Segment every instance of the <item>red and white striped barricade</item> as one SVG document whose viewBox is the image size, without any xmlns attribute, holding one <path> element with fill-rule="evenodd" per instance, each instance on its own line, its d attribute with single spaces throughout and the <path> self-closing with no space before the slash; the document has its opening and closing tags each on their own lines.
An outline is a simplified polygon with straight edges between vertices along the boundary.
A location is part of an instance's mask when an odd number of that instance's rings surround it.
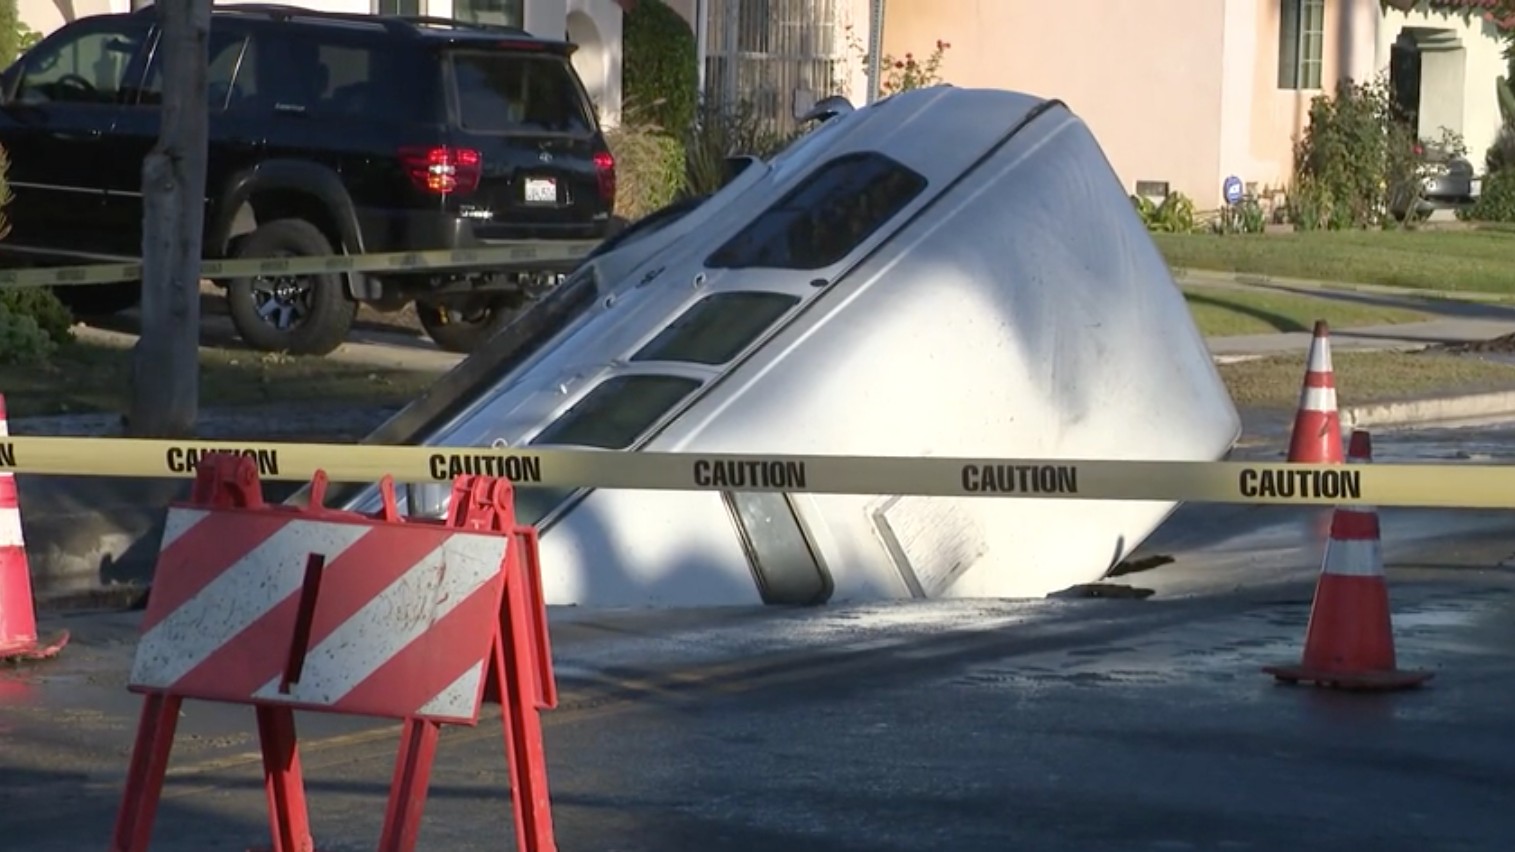
<svg viewBox="0 0 1515 852">
<path fill-rule="evenodd" d="M 309 852 L 313 849 L 293 717 L 295 709 L 403 720 L 404 725 L 379 849 L 388 852 L 414 849 L 441 724 L 477 726 L 484 701 L 499 702 L 510 771 L 518 848 L 522 852 L 555 852 L 539 711 L 557 704 L 533 534 L 516 526 L 509 480 L 464 476 L 455 481 L 449 517 L 443 522 L 400 518 L 390 477 L 380 482 L 385 506 L 375 517 L 323 508 L 326 476 L 316 473 L 308 508 L 263 504 L 256 465 L 246 457 L 217 453 L 201 459 L 191 501 L 170 507 L 128 688 L 146 696 L 112 846 L 115 852 L 147 850 L 180 709 L 185 698 L 253 705 L 262 753 L 274 852 Z"/>
</svg>

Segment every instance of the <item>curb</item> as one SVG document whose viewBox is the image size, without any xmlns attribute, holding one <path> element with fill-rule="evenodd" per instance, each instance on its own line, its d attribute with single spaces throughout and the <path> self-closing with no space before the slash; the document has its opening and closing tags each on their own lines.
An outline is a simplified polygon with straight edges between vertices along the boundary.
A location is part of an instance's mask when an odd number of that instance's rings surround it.
<svg viewBox="0 0 1515 852">
<path fill-rule="evenodd" d="M 1344 408 L 1339 414 L 1344 428 L 1471 425 L 1515 418 L 1515 391 L 1495 391 L 1482 393 L 1384 402 Z"/>
<path fill-rule="evenodd" d="M 1200 285 L 1235 284 L 1275 287 L 1303 292 L 1352 292 L 1419 299 L 1425 301 L 1473 302 L 1500 305 L 1515 305 L 1515 294 L 1507 294 L 1472 291 L 1437 290 L 1432 289 L 1283 277 L 1262 274 L 1193 269 L 1173 266 L 1170 271 L 1176 283 Z"/>
</svg>

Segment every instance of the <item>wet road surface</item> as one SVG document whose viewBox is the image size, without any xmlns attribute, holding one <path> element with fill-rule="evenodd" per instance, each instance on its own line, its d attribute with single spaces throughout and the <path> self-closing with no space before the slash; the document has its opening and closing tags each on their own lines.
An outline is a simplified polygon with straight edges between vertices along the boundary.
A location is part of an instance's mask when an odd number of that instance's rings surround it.
<svg viewBox="0 0 1515 852">
<path fill-rule="evenodd" d="M 1383 524 L 1400 662 L 1437 673 L 1426 689 L 1386 695 L 1355 695 L 1276 685 L 1259 666 L 1298 660 L 1320 551 L 1321 510 L 1188 506 L 1141 550 L 1175 561 L 1113 581 L 1156 590 L 1152 598 L 846 605 L 800 610 L 699 610 L 674 613 L 556 612 L 553 635 L 565 705 L 545 717 L 558 847 L 564 850 L 1046 850 L 1507 850 L 1515 839 L 1515 708 L 1515 518 L 1497 512 L 1385 511 Z M 78 638 L 59 662 L 0 675 L 0 850 L 59 852 L 106 847 L 139 701 L 123 690 L 135 629 L 135 613 L 70 617 Z M 243 850 L 266 841 L 266 820 L 249 709 L 187 703 L 154 850 Z M 299 717 L 318 848 L 336 852 L 374 848 L 395 749 L 394 729 L 314 715 Z M 419 848 L 464 851 L 513 848 L 499 727 L 449 731 L 438 759 Z M 1380 439 L 1379 456 L 1477 451 L 1503 464 L 1513 454 L 1497 432 Z"/>
</svg>

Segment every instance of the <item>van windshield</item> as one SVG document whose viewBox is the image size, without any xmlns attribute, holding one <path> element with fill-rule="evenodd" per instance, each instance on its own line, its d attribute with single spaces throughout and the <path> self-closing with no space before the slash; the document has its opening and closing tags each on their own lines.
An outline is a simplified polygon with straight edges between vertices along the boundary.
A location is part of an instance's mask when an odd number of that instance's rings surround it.
<svg viewBox="0 0 1515 852">
<path fill-rule="evenodd" d="M 451 53 L 450 74 L 460 128 L 471 132 L 511 134 L 559 134 L 582 136 L 592 132 L 594 125 L 591 109 L 566 59 L 555 55 L 525 55 L 513 52 L 473 50 L 458 50 Z"/>
</svg>

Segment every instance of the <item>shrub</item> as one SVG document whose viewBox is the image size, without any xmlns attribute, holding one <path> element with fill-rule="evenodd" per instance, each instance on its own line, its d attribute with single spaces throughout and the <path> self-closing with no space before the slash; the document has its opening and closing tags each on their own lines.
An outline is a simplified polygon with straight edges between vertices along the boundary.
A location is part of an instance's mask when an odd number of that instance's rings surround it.
<svg viewBox="0 0 1515 852">
<path fill-rule="evenodd" d="M 1496 173 L 1515 163 L 1515 123 L 1507 122 L 1500 127 L 1493 142 L 1485 154 L 1485 163 L 1486 171 L 1491 174 Z"/>
<path fill-rule="evenodd" d="M 1143 222 L 1150 231 L 1166 233 L 1188 233 L 1195 230 L 1195 211 L 1193 201 L 1181 192 L 1169 192 L 1160 204 L 1156 204 L 1146 197 L 1133 195 L 1131 199 Z"/>
<path fill-rule="evenodd" d="M 1383 225 L 1391 221 L 1391 212 L 1391 199 L 1412 204 L 1419 198 L 1425 172 L 1414 151 L 1416 133 L 1399 117 L 1386 79 L 1382 75 L 1369 84 L 1342 79 L 1333 96 L 1319 95 L 1312 99 L 1307 126 L 1295 149 L 1295 187 L 1290 199 L 1290 216 L 1299 230 L 1365 228 Z M 1466 150 L 1458 136 L 1444 132 L 1439 142 L 1453 154 L 1462 155 Z"/>
<path fill-rule="evenodd" d="M 17 0 L 0 0 L 0 66 L 8 66 L 24 51 L 40 40 L 41 34 L 32 30 L 19 18 Z"/>
<path fill-rule="evenodd" d="M 617 163 L 617 178 L 616 215 L 634 221 L 671 203 L 679 197 L 686 179 L 684 147 L 679 140 L 666 135 L 653 128 L 623 126 L 607 132 L 608 141 Z"/>
<path fill-rule="evenodd" d="M 785 147 L 802 133 L 798 132 L 783 133 L 773 130 L 748 100 L 726 106 L 707 100 L 700 103 L 693 123 L 685 137 L 687 180 L 685 190 L 690 196 L 711 193 L 720 187 L 726 173 L 725 159 L 732 156 L 750 155 L 766 158 Z"/>
<path fill-rule="evenodd" d="M 623 37 L 622 81 L 625 119 L 636 125 L 661 128 L 671 135 L 681 135 L 694 119 L 698 97 L 698 60 L 695 36 L 687 22 L 661 0 L 641 0 L 624 16 Z"/>
<path fill-rule="evenodd" d="M 913 52 L 908 52 L 901 58 L 885 53 L 880 58 L 880 71 L 879 92 L 882 97 L 905 91 L 937 85 L 945 82 L 939 73 L 946 51 L 951 48 L 950 42 L 937 39 L 933 51 L 923 61 L 916 58 Z M 849 24 L 846 28 L 849 47 L 865 68 L 870 63 L 867 46 L 856 33 L 853 26 Z"/>
<path fill-rule="evenodd" d="M 31 317 L 52 342 L 62 344 L 72 341 L 74 337 L 72 327 L 75 319 L 68 308 L 50 289 L 36 288 L 26 288 L 0 291 L 0 304 L 14 314 Z"/>
<path fill-rule="evenodd" d="M 19 357 L 30 357 L 30 329 L 36 329 L 42 333 L 50 345 L 62 344 L 72 340 L 73 317 L 67 307 L 47 288 L 0 290 L 0 308 L 4 308 L 7 317 L 4 328 L 0 331 L 0 362 L 21 363 L 10 359 L 17 355 L 6 348 L 13 343 L 26 349 Z M 8 233 L 9 225 L 3 210 L 14 200 L 7 183 L 9 161 L 6 152 L 0 147 L 0 239 Z M 41 357 L 49 356 L 53 350 L 47 349 Z M 13 334 L 7 330 L 17 328 L 23 329 Z"/>
<path fill-rule="evenodd" d="M 1498 222 L 1515 222 L 1515 169 L 1504 169 L 1493 173 L 1485 178 L 1480 195 L 1475 203 L 1468 212 L 1468 218 L 1481 221 Z"/>
<path fill-rule="evenodd" d="M 0 363 L 18 365 L 34 365 L 46 362 L 57 350 L 58 345 L 32 316 L 13 311 L 4 301 L 0 301 Z"/>
</svg>

